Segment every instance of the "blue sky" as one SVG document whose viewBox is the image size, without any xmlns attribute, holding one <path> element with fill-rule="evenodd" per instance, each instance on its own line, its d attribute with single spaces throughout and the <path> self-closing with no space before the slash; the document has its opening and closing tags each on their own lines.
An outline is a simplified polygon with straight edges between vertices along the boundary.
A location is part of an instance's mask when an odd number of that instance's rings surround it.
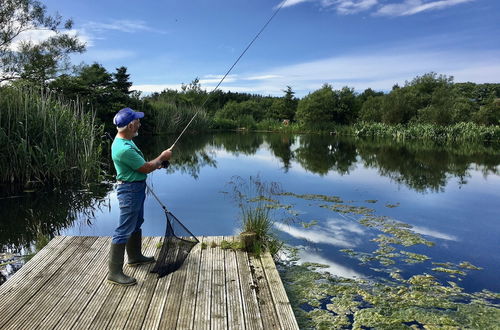
<svg viewBox="0 0 500 330">
<path fill-rule="evenodd" d="M 222 84 L 221 89 L 267 95 L 281 95 L 288 84 L 300 97 L 319 88 L 325 83 L 332 84 L 334 88 L 349 86 L 361 91 L 369 87 L 378 90 L 389 90 L 396 83 L 403 84 L 414 77 L 431 71 L 454 76 L 456 81 L 500 82 L 500 0 L 288 0 L 275 18 Z M 72 18 L 75 23 L 74 28 L 80 37 L 87 42 L 87 53 L 73 57 L 73 62 L 100 63 L 110 71 L 120 66 L 127 66 L 135 89 L 146 93 L 175 87 L 199 77 L 204 88 L 210 91 L 279 5 L 280 1 L 207 0 L 161 1 L 66 1 L 42 0 L 51 13 L 58 11 L 64 18 Z"/>
</svg>

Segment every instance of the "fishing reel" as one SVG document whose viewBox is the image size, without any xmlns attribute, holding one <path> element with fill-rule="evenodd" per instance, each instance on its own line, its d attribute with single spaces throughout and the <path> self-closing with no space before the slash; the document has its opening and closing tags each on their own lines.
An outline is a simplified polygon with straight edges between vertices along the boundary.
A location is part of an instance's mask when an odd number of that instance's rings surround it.
<svg viewBox="0 0 500 330">
<path fill-rule="evenodd" d="M 161 162 L 161 168 L 165 168 L 165 169 L 169 167 L 170 163 L 168 160 L 165 160 Z"/>
</svg>

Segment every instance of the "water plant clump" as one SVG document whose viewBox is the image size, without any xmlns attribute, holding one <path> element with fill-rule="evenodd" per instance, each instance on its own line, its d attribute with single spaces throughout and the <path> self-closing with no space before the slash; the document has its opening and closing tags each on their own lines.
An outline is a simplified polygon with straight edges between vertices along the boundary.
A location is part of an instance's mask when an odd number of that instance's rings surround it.
<svg viewBox="0 0 500 330">
<path fill-rule="evenodd" d="M 480 329 L 495 328 L 500 318 L 500 294 L 484 290 L 480 292 L 468 293 L 455 282 L 473 271 L 482 269 L 464 260 L 457 264 L 450 262 L 430 262 L 431 258 L 424 254 L 404 249 L 416 246 L 423 248 L 432 248 L 435 244 L 412 230 L 412 225 L 383 216 L 369 215 L 360 217 L 365 209 L 350 205 L 347 213 L 337 212 L 348 216 L 350 221 L 355 221 L 373 231 L 375 235 L 372 240 L 376 245 L 372 251 L 357 251 L 351 248 L 339 250 L 348 256 L 356 259 L 382 276 L 365 279 L 351 279 L 335 276 L 325 271 L 330 266 L 306 262 L 302 263 L 296 258 L 290 258 L 281 262 L 279 270 L 301 329 L 364 329 L 368 328 L 381 329 L 408 329 L 415 328 L 424 329 L 445 328 L 449 329 L 468 328 Z M 411 265 L 419 263 L 423 272 L 407 272 L 400 269 L 400 265 Z M 377 269 L 377 264 L 383 266 Z"/>
<path fill-rule="evenodd" d="M 239 207 L 241 220 L 241 237 L 244 238 L 245 249 L 258 255 L 265 251 L 270 252 L 274 257 L 279 251 L 283 244 L 277 237 L 273 230 L 276 214 L 272 212 L 282 210 L 288 211 L 291 207 L 279 203 L 275 196 L 279 196 L 281 192 L 281 187 L 276 183 L 268 183 L 264 182 L 258 177 L 252 177 L 247 181 L 240 177 L 236 176 L 228 183 L 231 187 L 230 195 Z"/>
</svg>

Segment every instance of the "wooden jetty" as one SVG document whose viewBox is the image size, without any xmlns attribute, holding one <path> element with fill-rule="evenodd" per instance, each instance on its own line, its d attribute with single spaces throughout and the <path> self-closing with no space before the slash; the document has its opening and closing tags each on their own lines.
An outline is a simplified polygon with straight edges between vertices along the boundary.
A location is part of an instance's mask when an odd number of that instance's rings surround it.
<svg viewBox="0 0 500 330">
<path fill-rule="evenodd" d="M 208 244 L 204 250 L 197 244 L 179 270 L 160 279 L 153 273 L 149 272 L 153 264 L 136 267 L 124 266 L 124 272 L 137 278 L 138 285 L 123 288 L 106 282 L 108 253 L 111 237 L 57 236 L 5 283 L 0 286 L 0 329 L 209 329 L 298 329 L 297 323 L 274 262 L 268 253 L 257 258 L 244 252 L 220 248 L 220 242 L 235 240 L 233 236 L 200 237 L 200 241 Z M 144 237 L 143 250 L 145 254 L 158 256 L 162 237 Z"/>
</svg>

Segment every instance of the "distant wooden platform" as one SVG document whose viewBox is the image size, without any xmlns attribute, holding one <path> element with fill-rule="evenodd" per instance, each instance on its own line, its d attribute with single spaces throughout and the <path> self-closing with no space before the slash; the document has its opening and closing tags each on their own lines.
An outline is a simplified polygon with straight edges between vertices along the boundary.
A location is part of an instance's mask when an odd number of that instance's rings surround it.
<svg viewBox="0 0 500 330">
<path fill-rule="evenodd" d="M 297 323 L 273 260 L 268 253 L 258 259 L 240 251 L 225 250 L 218 247 L 211 247 L 212 242 L 231 241 L 235 237 L 201 237 L 201 241 L 207 243 L 207 249 L 201 249 L 201 244 L 197 244 L 179 270 L 160 279 L 149 271 L 154 264 L 135 267 L 124 266 L 125 272 L 137 278 L 139 284 L 129 287 L 121 287 L 107 283 L 107 265 L 110 237 L 92 237 L 58 236 L 53 239 L 12 277 L 0 287 L 0 329 L 204 329 L 298 329 Z M 143 250 L 145 254 L 158 256 L 161 237 L 144 237 Z"/>
</svg>

